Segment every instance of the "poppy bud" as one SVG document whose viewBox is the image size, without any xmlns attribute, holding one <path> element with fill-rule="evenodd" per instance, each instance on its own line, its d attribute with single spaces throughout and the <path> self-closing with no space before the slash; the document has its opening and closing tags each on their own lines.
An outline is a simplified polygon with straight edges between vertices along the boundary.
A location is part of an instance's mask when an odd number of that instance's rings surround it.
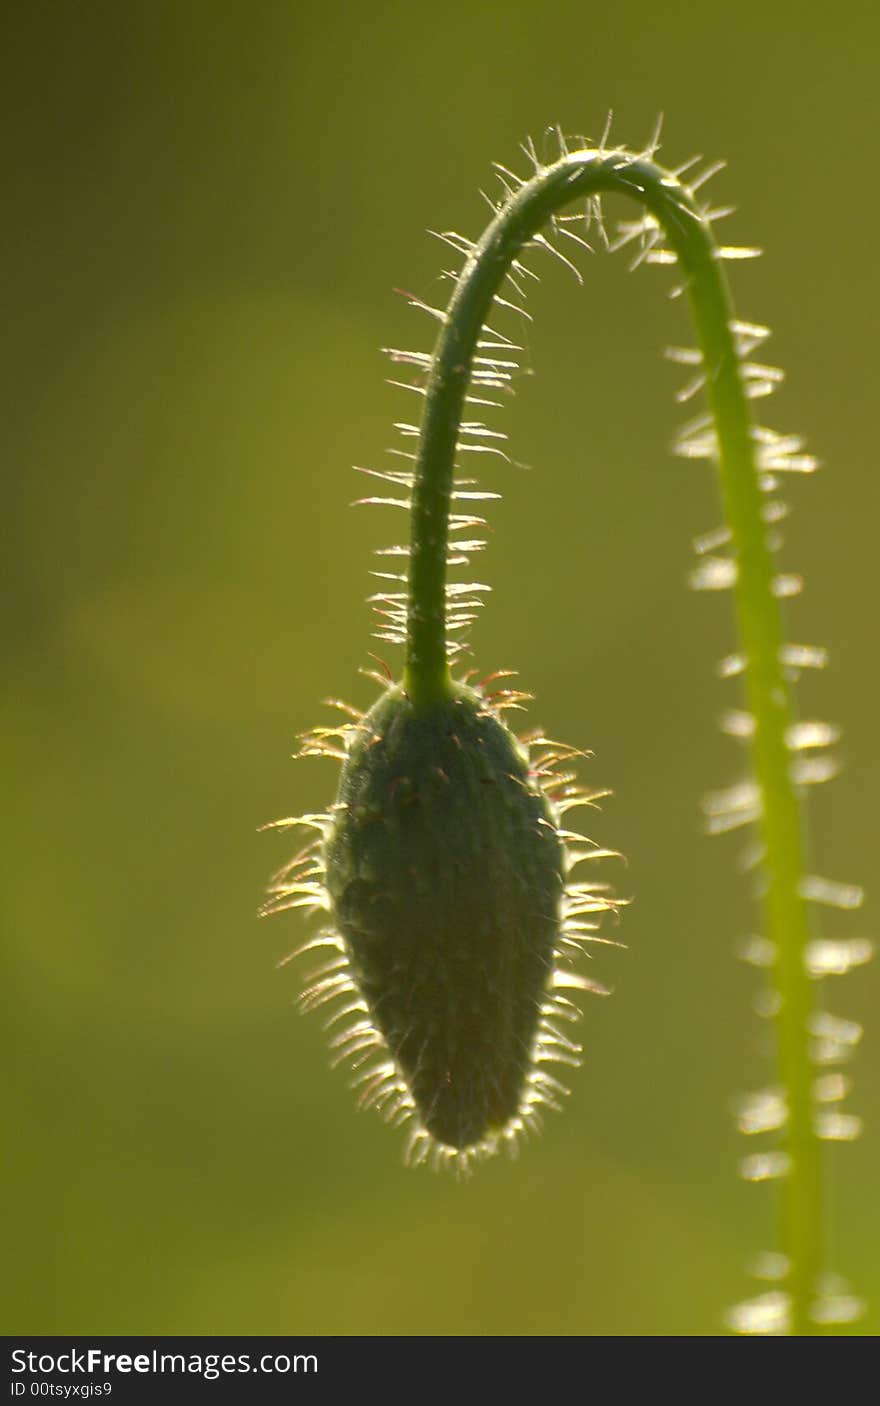
<svg viewBox="0 0 880 1406">
<path fill-rule="evenodd" d="M 566 909 L 566 847 L 553 806 L 531 764 L 528 752 L 478 691 L 455 683 L 448 698 L 417 708 L 399 685 L 390 686 L 353 732 L 324 841 L 325 882 L 331 914 L 347 960 L 347 975 L 362 1000 L 368 1019 L 384 1057 L 362 1075 L 363 1100 L 416 1120 L 414 1147 L 443 1149 L 446 1158 L 494 1151 L 499 1139 L 514 1137 L 560 1086 L 539 1068 L 540 1053 L 554 999 L 554 980 Z M 562 984 L 593 985 L 570 974 Z"/>
</svg>

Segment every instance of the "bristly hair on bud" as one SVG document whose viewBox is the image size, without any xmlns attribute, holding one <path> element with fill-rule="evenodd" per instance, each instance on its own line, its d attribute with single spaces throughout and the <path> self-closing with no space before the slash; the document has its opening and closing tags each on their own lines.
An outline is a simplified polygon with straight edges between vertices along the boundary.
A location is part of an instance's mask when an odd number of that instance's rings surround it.
<svg viewBox="0 0 880 1406">
<path fill-rule="evenodd" d="M 522 696 L 516 689 L 496 687 L 497 676 L 480 684 L 453 683 L 446 698 L 418 707 L 399 684 L 389 685 L 368 713 L 336 728 L 319 728 L 303 737 L 303 755 L 326 755 L 343 762 L 337 798 L 328 814 L 298 822 L 320 833 L 273 881 L 264 913 L 298 906 L 323 911 L 330 924 L 299 951 L 322 950 L 328 960 L 310 973 L 300 1004 L 305 1011 L 340 1001 L 328 1022 L 335 1062 L 353 1065 L 360 1106 L 375 1106 L 391 1123 L 411 1123 L 406 1158 L 464 1172 L 502 1147 L 514 1152 L 522 1134 L 539 1126 L 542 1107 L 559 1108 L 567 1090 L 546 1065 L 579 1066 L 581 1049 L 565 1031 L 581 1014 L 572 997 L 582 992 L 604 993 L 604 986 L 574 969 L 574 961 L 592 942 L 610 942 L 597 932 L 600 914 L 618 906 L 603 883 L 573 878 L 580 864 L 611 855 L 563 823 L 567 811 L 596 803 L 600 796 L 578 784 L 571 766 L 578 753 L 538 734 L 516 737 L 502 716 Z"/>
<path fill-rule="evenodd" d="M 761 251 L 717 242 L 713 227 L 733 209 L 709 203 L 702 188 L 724 165 L 664 167 L 656 161 L 661 126 L 637 153 L 611 143 L 610 120 L 598 145 L 554 131 L 559 155 L 545 163 L 526 142 L 527 175 L 495 165 L 500 191 L 485 195 L 492 216 L 478 241 L 446 229 L 436 235 L 461 261 L 446 308 L 404 295 L 435 329 L 433 351 L 386 349 L 418 415 L 395 423 L 402 440 L 388 466 L 359 470 L 380 485 L 380 494 L 358 500 L 407 513 L 410 539 L 381 550 L 374 603 L 380 641 L 405 648 L 401 672 L 365 670 L 382 692 L 366 714 L 340 703 L 344 722 L 307 733 L 300 751 L 342 763 L 337 795 L 327 812 L 276 823 L 309 829 L 311 840 L 274 879 L 263 912 L 299 907 L 322 914 L 322 927 L 299 951 L 324 953 L 301 998 L 304 1010 L 334 1006 L 328 1022 L 335 1061 L 354 1065 L 360 1102 L 409 1127 L 408 1159 L 464 1171 L 537 1125 L 542 1107 L 559 1108 L 565 1090 L 547 1064 L 577 1066 L 581 1052 L 567 1030 L 580 1013 L 571 995 L 603 989 L 571 964 L 591 943 L 611 941 L 596 930 L 603 912 L 618 906 L 604 882 L 572 881 L 574 868 L 612 854 L 566 828 L 565 814 L 606 794 L 581 788 L 571 765 L 578 753 L 537 733 L 516 737 L 504 715 L 527 701 L 506 670 L 478 683 L 461 667 L 468 633 L 489 587 L 453 574 L 486 546 L 484 505 L 499 495 L 481 490 L 470 474 L 480 455 L 507 461 L 504 434 L 491 421 L 520 373 L 521 339 L 505 318 L 530 319 L 524 305 L 536 257 L 551 256 L 583 281 L 568 252 L 627 249 L 632 264 L 671 268 L 692 316 L 696 345 L 669 348 L 666 356 L 687 371 L 678 402 L 706 402 L 680 433 L 676 452 L 716 468 L 724 511 L 724 524 L 696 540 L 695 589 L 734 594 L 740 645 L 718 668 L 744 695 L 722 715 L 722 729 L 746 748 L 746 775 L 705 802 L 710 831 L 756 829 L 745 869 L 759 872 L 764 933 L 749 944 L 749 958 L 775 974 L 759 1004 L 775 1025 L 780 1081 L 739 1107 L 742 1131 L 775 1134 L 777 1144 L 744 1160 L 748 1180 L 779 1179 L 780 1232 L 771 1292 L 733 1312 L 728 1321 L 736 1332 L 811 1334 L 852 1316 L 854 1297 L 828 1291 L 822 1256 L 821 1141 L 855 1137 L 859 1120 L 834 1108 L 848 1081 L 824 1068 L 850 1052 L 850 1025 L 814 1008 L 816 978 L 858 967 L 871 953 L 866 939 L 826 940 L 813 934 L 812 905 L 854 909 L 862 890 L 810 874 L 801 814 L 804 789 L 835 774 L 832 725 L 796 717 L 792 688 L 802 670 L 824 665 L 825 650 L 786 641 L 782 603 L 799 594 L 801 578 L 774 566 L 787 506 L 777 494 L 786 475 L 809 476 L 818 466 L 799 438 L 756 424 L 752 411 L 783 379 L 780 369 L 751 358 L 770 332 L 735 315 L 724 266 Z M 640 211 L 609 236 L 601 203 L 608 193 L 634 200 Z"/>
</svg>

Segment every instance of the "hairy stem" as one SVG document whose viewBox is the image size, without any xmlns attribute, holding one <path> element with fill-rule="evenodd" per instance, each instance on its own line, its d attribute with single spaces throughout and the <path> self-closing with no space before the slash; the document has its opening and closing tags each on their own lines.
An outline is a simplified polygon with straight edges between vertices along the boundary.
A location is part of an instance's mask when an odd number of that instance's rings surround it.
<svg viewBox="0 0 880 1406">
<path fill-rule="evenodd" d="M 789 1263 L 790 1332 L 799 1336 L 813 1333 L 810 1308 L 820 1263 L 821 1200 L 819 1146 L 814 1129 L 808 1040 L 811 998 L 804 958 L 809 923 L 803 893 L 804 846 L 799 803 L 791 778 L 787 735 L 793 721 L 792 701 L 780 654 L 783 641 L 780 607 L 773 591 L 774 572 L 764 519 L 748 399 L 745 392 L 730 293 L 713 232 L 686 186 L 651 160 L 621 151 L 581 150 L 541 169 L 506 201 L 468 256 L 443 320 L 430 368 L 413 493 L 405 687 L 416 705 L 446 697 L 450 679 L 446 635 L 447 552 L 455 457 L 466 396 L 482 330 L 505 276 L 551 216 L 572 201 L 613 191 L 635 199 L 655 217 L 682 271 L 706 375 L 706 391 L 716 436 L 721 490 L 737 568 L 735 596 L 745 670 L 746 696 L 754 720 L 753 763 L 762 803 L 761 823 L 765 850 L 767 936 L 776 945 L 781 1006 L 777 1020 L 778 1056 L 788 1115 L 784 1136 L 791 1167 L 781 1186 L 781 1248 Z"/>
</svg>

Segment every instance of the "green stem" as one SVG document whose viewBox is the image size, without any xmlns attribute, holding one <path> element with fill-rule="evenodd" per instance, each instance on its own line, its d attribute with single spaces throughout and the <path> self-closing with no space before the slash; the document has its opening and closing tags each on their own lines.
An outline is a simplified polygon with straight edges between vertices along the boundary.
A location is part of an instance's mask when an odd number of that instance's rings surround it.
<svg viewBox="0 0 880 1406">
<path fill-rule="evenodd" d="M 774 571 L 762 509 L 751 420 L 733 324 L 734 312 L 721 258 L 710 226 L 684 184 L 652 161 L 620 151 L 583 150 L 540 170 L 505 202 L 467 258 L 442 323 L 429 374 L 413 494 L 405 687 L 417 705 L 444 698 L 451 684 L 446 642 L 446 583 L 449 516 L 458 437 L 477 344 L 495 295 L 518 255 L 554 213 L 571 202 L 613 191 L 637 199 L 659 222 L 682 270 L 707 378 L 706 391 L 717 440 L 721 489 L 737 567 L 736 599 L 748 705 L 754 719 L 753 763 L 762 803 L 762 827 L 765 850 L 767 935 L 775 945 L 781 1006 L 777 1021 L 778 1056 L 788 1115 L 784 1137 L 791 1167 L 781 1186 L 781 1248 L 789 1261 L 790 1331 L 797 1336 L 814 1333 L 809 1311 L 820 1263 L 821 1200 L 819 1146 L 814 1130 L 808 1028 L 812 998 L 804 958 L 809 926 L 802 889 L 804 846 L 799 803 L 791 778 L 787 734 L 793 720 L 792 700 L 780 655 L 783 639 L 780 607 L 773 591 Z"/>
</svg>

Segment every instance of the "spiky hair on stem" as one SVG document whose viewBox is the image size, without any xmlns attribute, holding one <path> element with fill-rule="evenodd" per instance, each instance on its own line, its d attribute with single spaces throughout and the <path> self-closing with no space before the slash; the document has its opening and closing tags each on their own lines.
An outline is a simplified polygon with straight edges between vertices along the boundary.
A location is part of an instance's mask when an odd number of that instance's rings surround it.
<svg viewBox="0 0 880 1406">
<path fill-rule="evenodd" d="M 364 501 L 407 512 L 410 543 L 384 548 L 375 605 L 379 639 L 406 649 L 402 678 L 373 674 L 384 691 L 369 712 L 305 737 L 303 751 L 330 755 L 343 764 L 336 800 L 327 813 L 279 823 L 312 827 L 314 841 L 276 877 L 264 912 L 299 906 L 327 914 L 327 927 L 303 949 L 327 948 L 330 960 L 311 976 L 302 1002 L 307 1009 L 343 1002 L 331 1019 L 335 1056 L 357 1064 L 361 1101 L 412 1125 L 409 1158 L 465 1170 L 535 1126 L 542 1106 L 556 1106 L 562 1088 L 543 1065 L 577 1063 L 580 1052 L 560 1026 L 577 1014 L 567 993 L 599 989 L 568 965 L 573 952 L 600 939 L 593 924 L 614 901 L 604 884 L 572 884 L 571 868 L 608 853 L 564 829 L 564 811 L 597 798 L 578 789 L 568 767 L 572 753 L 539 737 L 516 738 L 503 715 L 525 698 L 512 686 L 474 685 L 458 670 L 487 586 L 449 576 L 484 547 L 482 503 L 499 495 L 481 490 L 464 470 L 485 455 L 506 459 L 503 434 L 487 420 L 511 392 L 520 369 L 521 339 L 497 325 L 510 312 L 523 319 L 532 255 L 551 254 L 582 279 L 562 247 L 629 249 L 637 266 L 671 267 L 692 314 L 697 346 L 669 348 L 668 358 L 688 371 L 678 402 L 702 395 L 708 408 L 682 428 L 675 450 L 716 468 L 726 522 L 697 540 L 693 587 L 734 595 L 740 644 L 718 668 L 722 677 L 741 680 L 745 707 L 727 710 L 721 727 L 749 749 L 747 775 L 706 799 L 708 826 L 714 833 L 755 827 L 745 869 L 758 871 L 765 935 L 747 945 L 746 958 L 773 971 L 774 985 L 759 1001 L 775 1024 L 780 1084 L 744 1102 L 737 1117 L 744 1133 L 778 1132 L 779 1144 L 742 1164 L 748 1180 L 779 1179 L 780 1249 L 771 1270 L 782 1285 L 730 1314 L 736 1332 L 805 1334 L 855 1315 L 858 1301 L 828 1287 L 822 1275 L 820 1142 L 857 1136 L 858 1119 L 837 1109 L 849 1086 L 837 1069 L 859 1039 L 859 1027 L 815 1008 L 813 982 L 849 970 L 871 955 L 868 940 L 813 937 L 812 906 L 856 909 L 862 890 L 809 873 L 801 803 L 806 788 L 833 776 L 836 729 L 818 720 L 798 720 L 791 688 L 802 670 L 824 665 L 824 649 L 787 642 L 782 604 L 800 593 L 801 577 L 775 566 L 786 507 L 780 485 L 818 467 L 800 439 L 755 423 L 753 405 L 776 390 L 783 372 L 751 357 L 769 329 L 736 318 L 724 264 L 754 257 L 758 249 L 718 243 L 713 226 L 732 210 L 706 201 L 702 188 L 724 165 L 664 167 L 655 162 L 660 127 L 638 153 L 612 144 L 608 127 L 597 145 L 556 132 L 558 155 L 544 163 L 527 142 L 528 176 L 495 166 L 501 197 L 486 196 L 493 216 L 477 242 L 447 230 L 437 236 L 463 260 L 446 309 L 406 295 L 438 328 L 433 352 L 387 349 L 393 363 L 411 373 L 396 384 L 422 399 L 422 416 L 395 424 L 403 442 L 385 468 L 361 470 L 389 487 Z M 607 192 L 634 200 L 642 209 L 607 236 L 601 201 Z"/>
</svg>

